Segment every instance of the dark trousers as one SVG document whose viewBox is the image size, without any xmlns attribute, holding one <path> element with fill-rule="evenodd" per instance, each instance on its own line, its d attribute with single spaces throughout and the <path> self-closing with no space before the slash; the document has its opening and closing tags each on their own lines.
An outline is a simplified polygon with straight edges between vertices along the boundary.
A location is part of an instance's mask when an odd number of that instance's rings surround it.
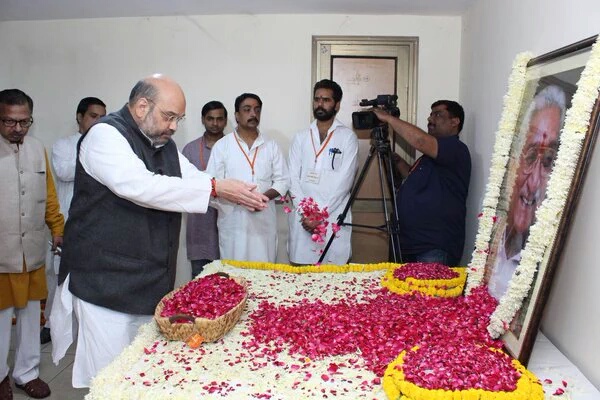
<svg viewBox="0 0 600 400">
<path fill-rule="evenodd" d="M 432 262 L 443 264 L 449 266 L 455 266 L 460 263 L 460 259 L 457 259 L 444 250 L 440 249 L 432 249 L 420 253 L 412 254 L 408 254 L 402 253 L 402 260 L 404 263 L 413 262 L 423 262 L 434 263 Z"/>
<path fill-rule="evenodd" d="M 205 259 L 202 259 L 198 260 L 189 260 L 191 261 L 192 271 L 192 279 L 196 277 L 198 275 L 203 272 L 204 266 L 212 262 L 214 260 Z"/>
</svg>

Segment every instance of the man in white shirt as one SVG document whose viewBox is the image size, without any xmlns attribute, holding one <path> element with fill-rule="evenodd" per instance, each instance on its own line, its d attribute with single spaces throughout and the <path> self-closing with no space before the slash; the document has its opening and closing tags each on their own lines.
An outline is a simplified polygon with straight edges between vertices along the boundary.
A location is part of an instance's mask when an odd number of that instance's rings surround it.
<svg viewBox="0 0 600 400">
<path fill-rule="evenodd" d="M 297 207 L 299 202 L 306 197 L 312 197 L 321 209 L 327 207 L 329 214 L 328 238 L 332 231 L 331 225 L 336 222 L 348 201 L 357 169 L 358 139 L 352 130 L 335 118 L 342 100 L 342 89 L 335 81 L 324 79 L 315 84 L 313 92 L 313 114 L 315 119 L 309 128 L 296 134 L 289 151 L 289 162 L 291 182 L 290 192 L 294 206 Z M 311 238 L 314 230 L 321 222 L 297 214 L 292 212 L 289 216 L 289 231 L 288 250 L 290 262 L 297 264 L 316 264 L 326 244 L 316 244 Z M 351 226 L 345 224 L 337 233 L 323 261 L 329 264 L 346 264 L 351 256 Z M 344 222 L 351 223 L 352 216 L 349 210 Z"/>
<path fill-rule="evenodd" d="M 277 251 L 278 235 L 277 235 L 275 199 L 286 193 L 289 187 L 289 176 L 286 162 L 276 142 L 270 139 L 258 130 L 263 103 L 257 95 L 250 93 L 244 93 L 235 99 L 235 117 L 238 125 L 235 130 L 218 141 L 213 147 L 207 170 L 212 175 L 218 178 L 235 178 L 258 186 L 258 191 L 270 200 L 265 210 L 251 211 L 234 203 L 220 203 L 218 217 L 219 244 L 221 259 L 275 262 Z"/>
<path fill-rule="evenodd" d="M 253 210 L 265 209 L 268 198 L 255 191 L 256 185 L 230 179 L 216 179 L 194 167 L 177 149 L 172 137 L 185 115 L 186 101 L 181 87 L 170 78 L 157 74 L 137 82 L 132 90 L 127 104 L 120 110 L 110 114 L 98 121 L 81 140 L 76 169 L 74 191 L 67 223 L 59 275 L 59 284 L 53 314 L 59 310 L 64 324 L 51 330 L 53 344 L 65 351 L 69 341 L 60 339 L 64 335 L 69 336 L 71 330 L 64 327 L 70 320 L 69 311 L 74 310 L 79 323 L 76 354 L 73 369 L 73 387 L 87 387 L 98 371 L 113 361 L 134 338 L 140 325 L 151 321 L 156 305 L 174 287 L 182 212 L 206 213 L 210 197 L 218 197 Z M 53 347 L 53 359 L 58 358 Z"/>
<path fill-rule="evenodd" d="M 68 216 L 68 211 L 72 197 L 77 153 L 77 144 L 80 139 L 98 119 L 106 115 L 106 105 L 98 97 L 85 97 L 79 103 L 76 112 L 76 121 L 78 125 L 78 133 L 60 139 L 53 145 L 51 161 L 56 181 L 56 188 L 61 210 L 66 220 Z M 46 275 L 48 290 L 48 297 L 46 301 L 44 312 L 46 323 L 40 334 L 41 345 L 51 341 L 50 328 L 50 317 L 52 306 L 52 302 L 56 288 L 60 259 L 60 255 L 49 252 L 46 271 Z"/>
</svg>

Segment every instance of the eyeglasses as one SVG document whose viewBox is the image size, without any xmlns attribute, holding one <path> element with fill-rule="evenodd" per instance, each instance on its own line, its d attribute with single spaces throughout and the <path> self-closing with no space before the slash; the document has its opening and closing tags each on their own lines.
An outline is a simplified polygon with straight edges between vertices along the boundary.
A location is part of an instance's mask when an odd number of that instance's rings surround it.
<svg viewBox="0 0 600 400">
<path fill-rule="evenodd" d="M 542 174 L 546 176 L 551 173 L 553 165 L 557 152 L 556 148 L 544 146 L 532 146 L 525 151 L 522 156 L 523 161 L 523 172 L 527 174 L 531 174 L 536 166 L 536 162 L 539 160 L 541 166 L 542 166 L 541 170 Z"/>
<path fill-rule="evenodd" d="M 181 116 L 179 116 L 176 114 L 172 112 L 166 112 L 161 109 L 153 100 L 146 98 L 146 100 L 152 103 L 159 111 L 161 115 L 165 122 L 167 122 L 170 124 L 174 122 L 178 124 L 185 119 L 185 115 Z"/>
<path fill-rule="evenodd" d="M 17 120 L 9 119 L 1 119 L 2 122 L 5 127 L 15 127 L 18 123 L 21 127 L 22 128 L 26 128 L 30 127 L 33 123 L 34 121 L 32 117 L 28 118 L 30 119 Z"/>
</svg>

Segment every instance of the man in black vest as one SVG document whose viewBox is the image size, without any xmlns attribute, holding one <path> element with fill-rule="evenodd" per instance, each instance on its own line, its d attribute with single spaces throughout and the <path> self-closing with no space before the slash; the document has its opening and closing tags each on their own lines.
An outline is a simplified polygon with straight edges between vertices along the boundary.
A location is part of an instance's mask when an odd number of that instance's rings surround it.
<svg viewBox="0 0 600 400">
<path fill-rule="evenodd" d="M 79 322 L 79 333 L 73 373 L 73 387 L 86 387 L 99 370 L 111 362 L 134 338 L 140 325 L 150 321 L 158 301 L 174 287 L 182 212 L 205 213 L 210 197 L 219 197 L 242 205 L 254 211 L 265 209 L 268 199 L 253 189 L 257 186 L 234 180 L 217 180 L 198 170 L 179 152 L 171 138 L 185 114 L 185 98 L 182 90 L 176 82 L 162 75 L 155 75 L 137 82 L 131 92 L 128 104 L 98 121 L 80 141 L 75 178 L 74 193 L 66 229 L 59 275 L 59 298 L 63 299 L 67 290 L 73 295 L 72 303 Z M 57 343 L 52 329 L 53 344 L 64 349 L 65 343 Z"/>
</svg>

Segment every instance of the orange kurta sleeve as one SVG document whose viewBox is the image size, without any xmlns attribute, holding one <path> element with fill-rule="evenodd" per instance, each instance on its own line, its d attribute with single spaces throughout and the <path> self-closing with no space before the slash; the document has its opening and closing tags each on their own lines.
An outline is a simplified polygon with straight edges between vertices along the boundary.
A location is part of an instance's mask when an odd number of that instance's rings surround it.
<svg viewBox="0 0 600 400">
<path fill-rule="evenodd" d="M 49 162 L 46 153 L 46 169 L 47 173 L 46 175 L 47 195 L 45 215 L 45 221 L 53 237 L 58 236 L 63 236 L 64 230 L 64 217 L 61 213 L 60 207 Z"/>
</svg>

